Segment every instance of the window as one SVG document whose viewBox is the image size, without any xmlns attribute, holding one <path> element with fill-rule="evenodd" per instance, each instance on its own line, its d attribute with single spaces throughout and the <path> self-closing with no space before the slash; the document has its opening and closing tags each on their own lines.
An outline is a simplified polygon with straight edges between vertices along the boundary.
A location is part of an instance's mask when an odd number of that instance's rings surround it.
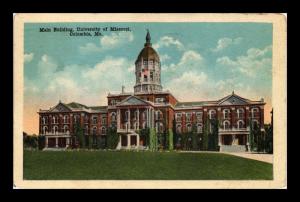
<svg viewBox="0 0 300 202">
<path fill-rule="evenodd" d="M 191 124 L 187 124 L 186 128 L 187 126 L 187 132 L 192 132 L 192 125 Z"/>
<path fill-rule="evenodd" d="M 259 110 L 258 108 L 252 108 L 251 110 L 252 118 L 256 118 L 259 117 L 259 112 L 258 114 Z"/>
<path fill-rule="evenodd" d="M 89 118 L 86 114 L 85 116 L 84 120 L 85 118 L 85 123 L 88 123 L 89 119 Z"/>
<path fill-rule="evenodd" d="M 69 123 L 69 116 L 65 115 L 63 118 L 64 123 Z"/>
<path fill-rule="evenodd" d="M 186 120 L 187 122 L 191 122 L 192 120 L 192 114 L 190 113 L 186 113 Z"/>
<path fill-rule="evenodd" d="M 177 133 L 181 133 L 182 129 L 181 128 L 181 124 L 178 124 L 176 127 L 176 131 Z"/>
<path fill-rule="evenodd" d="M 52 131 L 52 132 L 56 134 L 57 132 L 58 134 L 58 126 L 53 126 Z"/>
<path fill-rule="evenodd" d="M 197 124 L 197 133 L 202 133 L 203 129 L 203 125 L 201 124 Z"/>
<path fill-rule="evenodd" d="M 101 134 L 106 134 L 106 129 L 107 128 L 103 127 L 101 129 Z"/>
<path fill-rule="evenodd" d="M 86 126 L 85 129 L 84 133 L 87 135 L 89 132 L 89 126 Z"/>
<path fill-rule="evenodd" d="M 230 122 L 227 120 L 223 122 L 224 131 L 225 130 L 229 130 L 230 128 Z"/>
<path fill-rule="evenodd" d="M 93 117 L 92 119 L 92 123 L 95 124 L 97 124 L 97 117 Z"/>
<path fill-rule="evenodd" d="M 230 118 L 230 110 L 228 109 L 224 109 L 223 112 L 223 118 L 226 119 Z"/>
<path fill-rule="evenodd" d="M 245 124 L 244 126 L 244 121 L 240 120 L 237 122 L 238 129 L 240 129 L 244 128 Z"/>
<path fill-rule="evenodd" d="M 144 75 L 144 82 L 147 82 L 148 81 L 147 76 L 148 75 Z"/>
<path fill-rule="evenodd" d="M 116 113 L 112 112 L 111 115 L 111 121 L 115 122 L 116 120 Z"/>
<path fill-rule="evenodd" d="M 47 124 L 48 122 L 48 117 L 42 117 L 42 124 Z"/>
<path fill-rule="evenodd" d="M 95 135 L 97 134 L 97 127 L 93 127 L 93 129 L 92 134 Z"/>
<path fill-rule="evenodd" d="M 166 100 L 163 98 L 156 98 L 155 101 L 157 103 L 162 103 Z"/>
<path fill-rule="evenodd" d="M 106 117 L 103 116 L 102 119 L 102 125 L 105 125 L 106 123 Z"/>
<path fill-rule="evenodd" d="M 161 120 L 163 117 L 162 113 L 159 109 L 158 111 L 155 111 L 155 119 L 157 120 Z"/>
<path fill-rule="evenodd" d="M 181 113 L 177 113 L 176 116 L 176 121 L 181 122 L 182 114 Z"/>
<path fill-rule="evenodd" d="M 48 132 L 48 128 L 49 127 L 45 126 L 43 128 L 42 134 L 46 134 Z"/>
<path fill-rule="evenodd" d="M 150 81 L 153 81 L 153 72 L 150 72 Z"/>
<path fill-rule="evenodd" d="M 116 103 L 116 100 L 112 99 L 114 100 L 111 100 L 111 104 L 113 107 Z"/>
<path fill-rule="evenodd" d="M 75 125 L 77 122 L 78 124 L 80 120 L 80 116 L 79 115 L 75 115 L 74 117 L 74 121 Z"/>
<path fill-rule="evenodd" d="M 202 120 L 203 113 L 201 112 L 197 112 L 196 114 L 197 122 L 201 122 Z"/>
<path fill-rule="evenodd" d="M 244 118 L 244 109 L 241 108 L 237 110 L 237 118 Z"/>
<path fill-rule="evenodd" d="M 214 110 L 210 110 L 209 113 L 209 118 L 211 119 L 215 119 L 216 117 L 216 111 Z"/>
<path fill-rule="evenodd" d="M 52 118 L 52 122 L 53 124 L 57 124 L 58 122 L 58 117 L 57 116 L 53 116 Z"/>
<path fill-rule="evenodd" d="M 69 128 L 66 124 L 63 128 L 63 132 L 66 133 L 69 131 Z"/>
</svg>

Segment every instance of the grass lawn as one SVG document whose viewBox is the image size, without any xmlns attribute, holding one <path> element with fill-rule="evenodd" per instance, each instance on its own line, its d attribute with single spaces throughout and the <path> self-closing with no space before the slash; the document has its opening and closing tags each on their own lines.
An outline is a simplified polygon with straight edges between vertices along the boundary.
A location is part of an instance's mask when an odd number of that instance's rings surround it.
<svg viewBox="0 0 300 202">
<path fill-rule="evenodd" d="M 24 180 L 119 180 L 259 180 L 271 180 L 273 175 L 272 168 L 272 164 L 225 154 L 217 153 L 189 153 L 167 152 L 136 152 L 114 151 L 24 151 Z"/>
</svg>

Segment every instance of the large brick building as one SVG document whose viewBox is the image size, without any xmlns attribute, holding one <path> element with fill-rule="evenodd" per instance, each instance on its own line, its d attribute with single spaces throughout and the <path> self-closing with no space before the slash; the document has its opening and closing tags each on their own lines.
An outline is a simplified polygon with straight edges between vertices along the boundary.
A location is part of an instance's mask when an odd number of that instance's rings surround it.
<svg viewBox="0 0 300 202">
<path fill-rule="evenodd" d="M 108 127 L 116 127 L 119 134 L 121 134 L 117 149 L 126 148 L 145 148 L 146 145 L 145 140 L 135 131 L 145 128 L 154 128 L 157 133 L 163 133 L 170 129 L 174 129 L 178 134 L 190 132 L 196 128 L 196 133 L 202 134 L 204 125 L 208 119 L 218 119 L 220 124 L 218 142 L 221 150 L 228 150 L 231 146 L 244 151 L 249 143 L 250 122 L 255 123 L 262 128 L 264 124 L 264 100 L 254 101 L 240 97 L 233 92 L 229 95 L 221 99 L 213 101 L 185 102 L 180 102 L 168 91 L 164 91 L 161 84 L 161 65 L 159 57 L 156 51 L 152 48 L 150 35 L 147 31 L 146 42 L 143 48 L 139 54 L 135 63 L 136 84 L 135 84 L 133 93 L 125 92 L 123 86 L 121 94 L 108 94 L 107 98 L 108 106 L 98 106 L 90 107 L 74 102 L 67 104 L 60 102 L 55 106 L 47 110 L 41 110 L 38 112 L 40 117 L 39 134 L 45 136 L 45 143 L 46 147 L 67 147 L 77 141 L 74 135 L 74 125 L 79 124 L 84 130 L 84 134 L 98 136 L 105 139 Z"/>
</svg>

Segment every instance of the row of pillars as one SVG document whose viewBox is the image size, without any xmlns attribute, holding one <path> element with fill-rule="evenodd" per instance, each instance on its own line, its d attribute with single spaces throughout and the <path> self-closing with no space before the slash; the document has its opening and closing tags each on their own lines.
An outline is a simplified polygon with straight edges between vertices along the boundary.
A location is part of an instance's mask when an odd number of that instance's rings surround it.
<svg viewBox="0 0 300 202">
<path fill-rule="evenodd" d="M 62 138 L 66 138 L 66 146 L 67 148 L 70 144 L 70 138 L 68 137 L 64 137 Z M 45 137 L 45 147 L 48 148 L 48 138 L 50 137 L 46 136 Z M 60 137 L 55 137 L 55 147 L 58 148 L 58 138 Z M 51 138 L 53 138 L 52 136 Z"/>
<path fill-rule="evenodd" d="M 154 128 L 154 109 L 152 108 L 147 108 L 146 111 L 146 127 L 152 128 L 153 126 Z M 118 109 L 117 112 L 117 127 L 119 130 L 121 123 L 121 109 Z M 131 110 L 129 109 L 127 109 L 128 117 L 127 124 L 128 122 L 128 127 L 130 130 L 131 126 L 131 119 L 130 121 L 131 115 Z M 140 113 L 139 109 L 134 110 L 137 112 L 137 126 L 138 130 L 140 128 L 139 124 L 140 120 L 139 122 Z"/>
</svg>

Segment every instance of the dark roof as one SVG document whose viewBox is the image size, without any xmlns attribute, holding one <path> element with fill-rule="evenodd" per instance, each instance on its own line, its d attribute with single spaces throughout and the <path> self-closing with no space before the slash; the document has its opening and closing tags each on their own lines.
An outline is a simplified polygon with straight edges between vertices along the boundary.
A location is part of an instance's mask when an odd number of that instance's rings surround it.
<svg viewBox="0 0 300 202">
<path fill-rule="evenodd" d="M 98 110 L 106 110 L 107 108 L 107 106 L 92 106 L 88 108 L 91 108 L 89 109 Z"/>
<path fill-rule="evenodd" d="M 72 108 L 82 108 L 83 107 L 88 108 L 88 107 L 82 104 L 74 102 L 70 102 L 72 103 L 66 104 L 66 105 Z"/>
<path fill-rule="evenodd" d="M 176 107 L 187 107 L 198 106 L 202 106 L 210 104 L 215 104 L 215 101 L 197 101 L 193 102 L 177 102 L 175 106 Z"/>
</svg>

